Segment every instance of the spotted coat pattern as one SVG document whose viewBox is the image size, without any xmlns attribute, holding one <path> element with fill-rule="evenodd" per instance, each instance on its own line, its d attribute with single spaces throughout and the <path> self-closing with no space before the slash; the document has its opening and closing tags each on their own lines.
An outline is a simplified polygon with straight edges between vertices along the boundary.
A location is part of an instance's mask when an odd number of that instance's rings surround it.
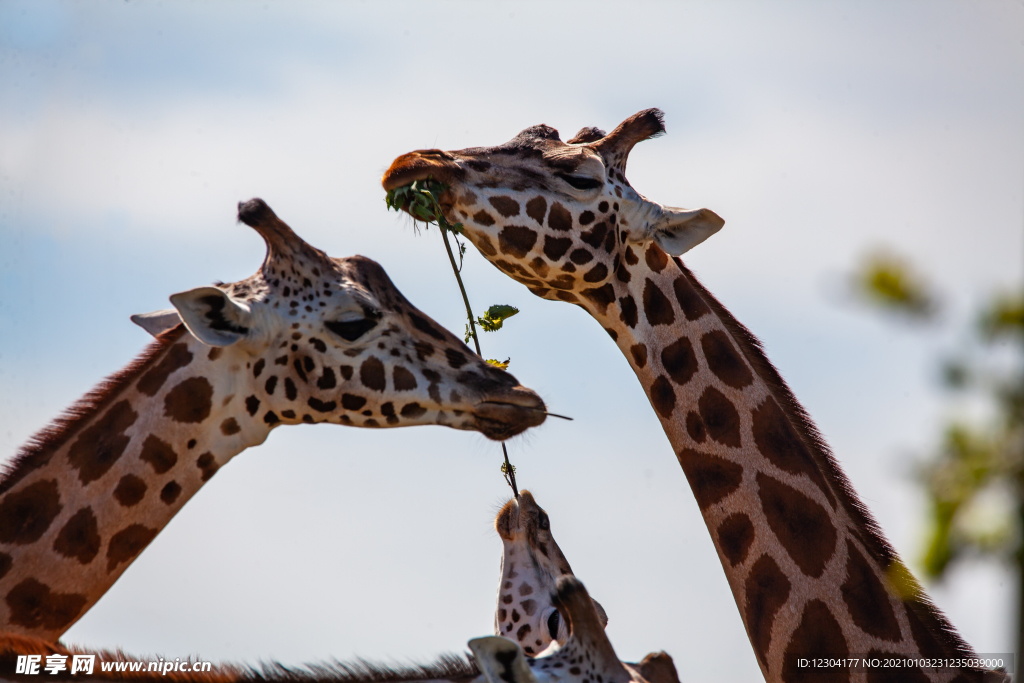
<svg viewBox="0 0 1024 683">
<path fill-rule="evenodd" d="M 359 256 L 334 260 L 302 241 L 259 199 L 240 205 L 240 219 L 255 228 L 266 240 L 269 253 L 260 271 L 249 279 L 200 291 L 190 329 L 238 336 L 234 343 L 208 347 L 181 325 L 163 333 L 137 360 L 96 388 L 24 447 L 0 479 L 0 629 L 55 640 L 95 603 L 186 502 L 236 454 L 265 440 L 271 430 L 281 425 L 324 422 L 365 427 L 390 427 L 437 424 L 478 431 L 492 438 L 508 437 L 543 421 L 543 403 L 511 375 L 491 367 L 404 298 L 377 263 Z"/>
<path fill-rule="evenodd" d="M 590 127 L 565 143 L 549 125 L 532 126 L 501 146 L 453 151 L 423 150 L 398 157 L 382 179 L 386 189 L 431 176 L 449 185 L 440 202 L 486 259 L 539 297 L 580 305 L 602 325 L 633 367 L 676 452 L 717 549 L 762 672 L 768 682 L 812 680 L 792 667 L 799 656 L 876 652 L 929 657 L 961 657 L 973 652 L 918 586 L 859 499 L 828 448 L 755 339 L 683 266 L 660 247 L 681 244 L 695 230 L 721 227 L 721 220 L 706 210 L 688 212 L 654 203 L 637 193 L 625 178 L 626 159 L 634 144 L 664 132 L 661 111 L 647 110 L 627 119 L 610 134 Z M 982 680 L 979 670 L 916 673 L 933 682 Z M 850 680 L 866 680 L 862 670 Z"/>
<path fill-rule="evenodd" d="M 489 683 L 637 683 L 679 683 L 670 657 L 664 654 L 650 655 L 639 664 L 627 664 L 619 660 L 604 630 L 604 624 L 598 612 L 597 603 L 590 598 L 582 583 L 572 575 L 565 575 L 558 579 L 550 599 L 569 626 L 570 634 L 564 644 L 554 643 L 551 648 L 537 657 L 527 656 L 518 644 L 496 637 L 471 640 L 469 646 Z"/>
</svg>

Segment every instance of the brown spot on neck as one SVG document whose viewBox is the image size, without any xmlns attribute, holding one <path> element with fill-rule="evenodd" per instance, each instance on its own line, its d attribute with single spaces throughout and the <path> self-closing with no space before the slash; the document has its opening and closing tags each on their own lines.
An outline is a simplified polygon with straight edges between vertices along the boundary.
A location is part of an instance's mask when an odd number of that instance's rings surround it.
<svg viewBox="0 0 1024 683">
<path fill-rule="evenodd" d="M 148 528 L 140 524 L 131 524 L 111 537 L 106 555 L 107 559 L 107 573 L 112 572 L 119 564 L 131 561 L 147 546 L 157 534 L 159 530 Z"/>
<path fill-rule="evenodd" d="M 675 315 L 670 301 L 654 281 L 647 277 L 643 294 L 643 306 L 646 317 L 651 326 L 664 325 L 672 325 L 675 321 Z"/>
<path fill-rule="evenodd" d="M 739 413 L 730 400 L 721 392 L 713 387 L 707 387 L 698 400 L 698 407 L 699 413 L 710 437 L 721 444 L 737 448 L 741 445 Z"/>
<path fill-rule="evenodd" d="M 642 343 L 638 343 L 630 346 L 630 352 L 635 364 L 636 364 L 637 368 L 642 368 L 646 366 L 648 355 L 647 347 Z"/>
<path fill-rule="evenodd" d="M 156 474 L 162 474 L 170 470 L 177 463 L 177 455 L 171 446 L 154 435 L 150 434 L 146 438 L 142 446 L 140 455 L 140 459 L 150 464 Z"/>
<path fill-rule="evenodd" d="M 744 613 L 747 628 L 758 659 L 763 667 L 767 669 L 767 656 L 772 637 L 772 627 L 776 614 L 788 598 L 791 588 L 791 583 L 782 572 L 775 560 L 765 553 L 755 562 L 745 582 L 746 607 Z"/>
<path fill-rule="evenodd" d="M 209 480 L 217 471 L 219 467 L 214 457 L 211 453 L 207 452 L 201 455 L 197 458 L 196 465 L 201 471 L 201 480 L 204 482 Z"/>
<path fill-rule="evenodd" d="M 667 255 L 655 242 L 651 242 L 645 252 L 645 261 L 648 267 L 655 272 L 659 273 L 667 266 L 669 259 Z"/>
<path fill-rule="evenodd" d="M 714 455 L 686 447 L 677 456 L 700 508 L 702 511 L 719 502 L 738 489 L 742 480 L 743 468 L 742 466 Z"/>
<path fill-rule="evenodd" d="M 220 426 L 220 430 L 224 436 L 231 436 L 240 432 L 241 428 L 238 424 L 235 418 L 231 417 L 223 421 Z"/>
<path fill-rule="evenodd" d="M 728 337 L 726 333 L 720 330 L 715 330 L 704 335 L 701 339 L 701 346 L 706 360 L 710 369 L 725 384 L 733 388 L 740 389 L 752 383 L 753 375 Z"/>
<path fill-rule="evenodd" d="M 161 491 L 160 496 L 161 501 L 168 505 L 173 504 L 177 499 L 182 491 L 182 487 L 175 481 L 171 481 L 166 484 Z"/>
<path fill-rule="evenodd" d="M 760 501 L 766 520 L 782 546 L 797 565 L 806 575 L 816 578 L 821 576 L 829 559 L 833 556 L 836 548 L 837 532 L 825 508 L 801 492 L 761 472 L 756 475 Z"/>
<path fill-rule="evenodd" d="M 81 565 L 89 565 L 99 552 L 101 541 L 98 530 L 98 524 L 95 515 L 90 507 L 86 506 L 77 511 L 67 522 L 56 537 L 53 546 L 54 550 L 66 557 L 77 559 Z"/>
<path fill-rule="evenodd" d="M 28 578 L 15 585 L 6 595 L 5 600 L 10 611 L 10 623 L 30 629 L 41 629 L 62 631 L 76 620 L 88 601 L 84 596 L 77 594 L 67 594 L 54 592 L 48 586 L 33 578 Z"/>
<path fill-rule="evenodd" d="M 161 360 L 146 371 L 139 380 L 136 387 L 139 392 L 150 397 L 155 396 L 171 373 L 190 364 L 193 358 L 192 354 L 188 349 L 186 344 L 182 342 L 171 346 Z"/>
<path fill-rule="evenodd" d="M 793 633 L 783 656 L 782 680 L 789 681 L 814 680 L 807 675 L 808 668 L 800 665 L 799 659 L 812 658 L 843 658 L 850 654 L 848 645 L 842 633 L 841 627 L 825 603 L 817 599 L 811 599 L 804 607 L 799 626 Z M 819 680 L 844 683 L 850 680 L 850 667 L 834 667 L 827 670 L 828 676 Z M 892 680 L 905 681 L 902 668 L 899 676 Z"/>
<path fill-rule="evenodd" d="M 673 287 L 680 308 L 687 320 L 694 321 L 706 314 L 712 312 L 708 306 L 690 284 L 685 276 L 681 275 L 674 280 Z"/>
<path fill-rule="evenodd" d="M 847 540 L 846 547 L 848 556 L 846 570 L 846 578 L 841 587 L 841 593 L 855 624 L 866 633 L 891 642 L 898 642 L 902 639 L 900 629 L 890 602 L 890 597 L 867 561 L 851 541 Z"/>
<path fill-rule="evenodd" d="M 675 383 L 681 386 L 686 385 L 698 370 L 697 360 L 691 342 L 684 336 L 662 349 L 661 358 L 663 366 Z"/>
<path fill-rule="evenodd" d="M 19 490 L 7 494 L 0 502 L 0 542 L 8 544 L 25 545 L 38 541 L 47 530 L 63 508 L 60 499 L 57 480 L 51 479 L 33 483 Z"/>
<path fill-rule="evenodd" d="M 114 491 L 114 497 L 122 507 L 132 507 L 138 504 L 143 498 L 147 489 L 145 482 L 140 478 L 134 474 L 128 473 L 122 477 Z"/>
<path fill-rule="evenodd" d="M 582 290 L 580 294 L 592 303 L 601 315 L 605 314 L 608 306 L 615 301 L 615 292 L 611 284 L 606 283 L 600 287 Z"/>
<path fill-rule="evenodd" d="M 627 294 L 626 296 L 618 299 L 620 311 L 620 320 L 630 328 L 635 328 L 638 322 L 638 310 L 635 301 L 631 295 Z"/>
<path fill-rule="evenodd" d="M 103 476 L 121 456 L 131 440 L 124 432 L 135 423 L 139 414 L 132 409 L 127 400 L 122 400 L 112 406 L 105 414 L 84 430 L 70 448 L 67 455 L 69 464 L 79 472 L 79 478 L 82 484 L 87 484 Z"/>
<path fill-rule="evenodd" d="M 832 507 L 836 506 L 836 500 L 807 447 L 799 437 L 774 398 L 770 396 L 752 412 L 754 442 L 762 455 L 782 470 L 792 474 L 805 474 L 820 488 Z"/>
<path fill-rule="evenodd" d="M 735 567 L 745 560 L 754 540 L 755 533 L 752 522 L 746 514 L 738 512 L 727 517 L 717 528 L 719 546 L 731 566 Z"/>
<path fill-rule="evenodd" d="M 213 389 L 208 379 L 202 376 L 188 378 L 184 380 L 169 391 L 164 399 L 165 415 L 178 423 L 197 424 L 202 422 L 211 414 Z"/>
<path fill-rule="evenodd" d="M 653 406 L 661 417 L 666 419 L 671 416 L 676 404 L 676 397 L 674 389 L 671 383 L 666 376 L 661 375 L 655 379 L 650 388 L 650 399 Z"/>
</svg>

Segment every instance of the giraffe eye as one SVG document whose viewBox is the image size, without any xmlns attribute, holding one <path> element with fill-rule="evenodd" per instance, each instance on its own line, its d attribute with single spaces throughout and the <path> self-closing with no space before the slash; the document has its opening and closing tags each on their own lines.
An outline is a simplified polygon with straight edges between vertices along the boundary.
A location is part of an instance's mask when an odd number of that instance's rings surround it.
<svg viewBox="0 0 1024 683">
<path fill-rule="evenodd" d="M 597 188 L 604 185 L 603 181 L 587 176 L 564 174 L 558 174 L 558 176 L 575 189 L 582 190 L 588 190 Z"/>
<path fill-rule="evenodd" d="M 550 530 L 550 524 L 548 515 L 542 510 L 539 513 L 538 521 L 538 525 L 541 530 Z"/>
<path fill-rule="evenodd" d="M 550 637 L 554 640 L 557 640 L 560 617 L 557 610 L 551 614 L 547 620 L 547 626 Z"/>
<path fill-rule="evenodd" d="M 327 328 L 347 341 L 355 341 L 364 334 L 377 325 L 377 320 L 369 317 L 360 319 L 340 322 L 328 321 L 324 323 Z"/>
</svg>

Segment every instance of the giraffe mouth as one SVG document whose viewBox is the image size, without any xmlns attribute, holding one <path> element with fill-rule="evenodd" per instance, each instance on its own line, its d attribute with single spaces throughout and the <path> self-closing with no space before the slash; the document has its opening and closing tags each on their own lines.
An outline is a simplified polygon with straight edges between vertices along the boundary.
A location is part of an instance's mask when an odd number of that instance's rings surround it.
<svg viewBox="0 0 1024 683">
<path fill-rule="evenodd" d="M 465 173 L 459 166 L 454 156 L 447 152 L 435 149 L 413 151 L 396 158 L 381 180 L 385 190 L 389 191 L 429 177 L 445 184 L 450 185 L 464 177 Z"/>
<path fill-rule="evenodd" d="M 546 420 L 545 404 L 536 395 L 513 398 L 515 402 L 494 400 L 477 403 L 473 408 L 474 428 L 490 439 L 502 441 L 517 435 L 532 427 L 538 426 Z"/>
</svg>

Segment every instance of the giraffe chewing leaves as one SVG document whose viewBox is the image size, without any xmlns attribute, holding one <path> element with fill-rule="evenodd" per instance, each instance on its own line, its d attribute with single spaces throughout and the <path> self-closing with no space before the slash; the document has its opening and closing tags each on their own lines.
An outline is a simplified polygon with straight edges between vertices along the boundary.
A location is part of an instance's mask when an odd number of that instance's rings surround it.
<svg viewBox="0 0 1024 683">
<path fill-rule="evenodd" d="M 417 220 L 422 221 L 428 226 L 435 221 L 442 230 L 448 230 L 461 235 L 463 227 L 461 223 L 449 223 L 444 215 L 438 198 L 448 187 L 443 184 L 428 177 L 388 191 L 385 200 L 388 209 L 393 209 L 397 211 L 405 210 Z"/>
</svg>

